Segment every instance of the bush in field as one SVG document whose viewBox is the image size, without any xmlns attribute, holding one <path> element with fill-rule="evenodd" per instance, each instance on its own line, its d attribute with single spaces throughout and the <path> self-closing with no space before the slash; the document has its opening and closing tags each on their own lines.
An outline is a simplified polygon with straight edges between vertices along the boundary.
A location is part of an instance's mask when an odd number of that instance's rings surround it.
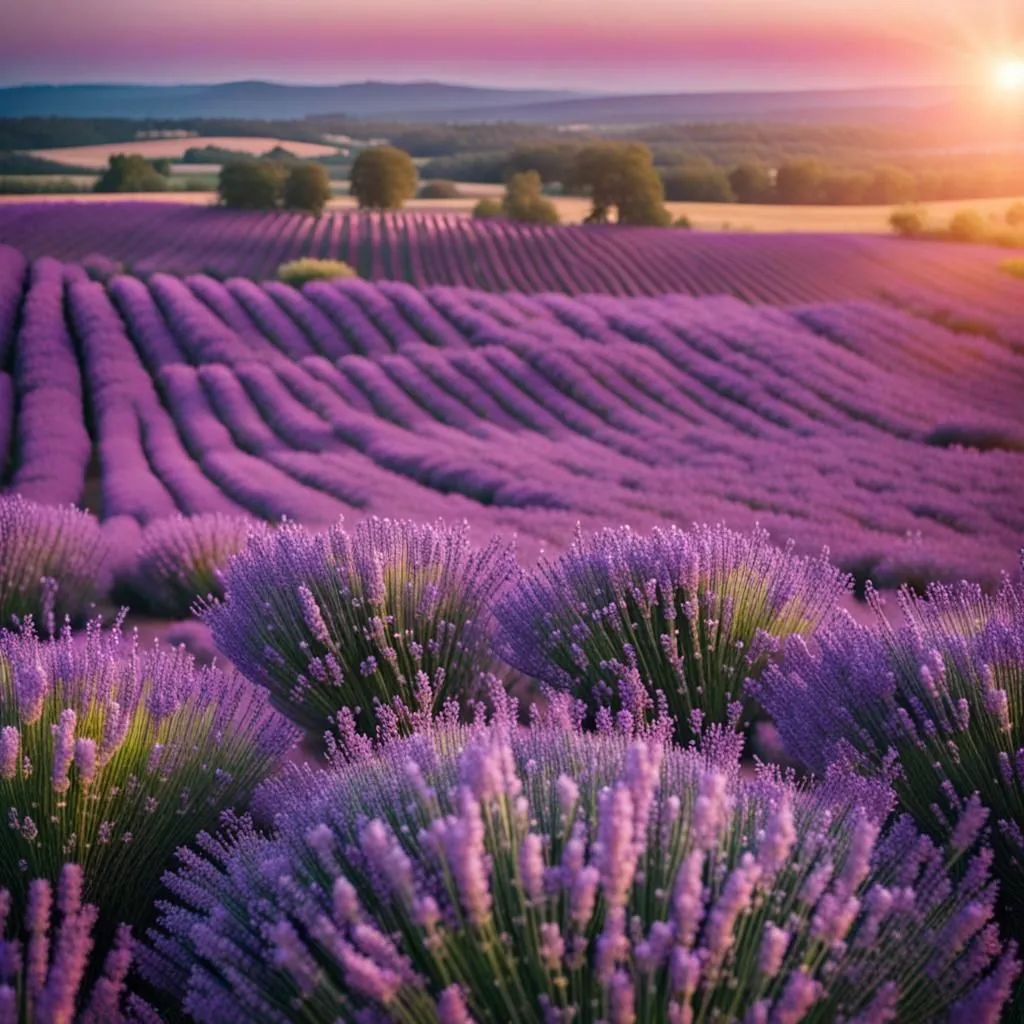
<svg viewBox="0 0 1024 1024">
<path fill-rule="evenodd" d="M 1013 277 L 1024 280 L 1024 259 L 1012 259 L 1004 261 L 1001 265 L 1001 269 Z"/>
<path fill-rule="evenodd" d="M 812 632 L 833 614 L 837 600 L 849 589 L 849 579 L 823 558 L 811 560 L 772 546 L 764 530 L 747 535 L 705 525 L 686 533 L 673 527 L 643 535 L 624 528 L 578 536 L 568 552 L 553 561 L 542 561 L 534 573 L 522 577 L 498 603 L 496 648 L 503 659 L 531 677 L 583 700 L 592 716 L 640 702 L 637 687 L 646 688 L 648 702 L 665 701 L 680 740 L 687 741 L 707 722 L 736 721 L 747 699 L 746 680 L 759 674 L 786 635 Z"/>
<path fill-rule="evenodd" d="M 397 209 L 416 194 L 418 172 L 409 154 L 397 148 L 385 145 L 363 149 L 353 163 L 350 178 L 350 190 L 361 209 Z"/>
<path fill-rule="evenodd" d="M 835 760 L 891 780 L 900 801 L 922 829 L 935 836 L 989 820 L 1002 898 L 1015 915 L 1024 913 L 1024 645 L 1024 582 L 1006 582 L 995 596 L 986 595 L 976 584 L 931 585 L 922 599 L 905 589 L 900 598 L 900 610 L 907 625 L 894 628 L 876 603 L 880 628 L 876 632 L 844 618 L 820 634 L 814 652 L 796 639 L 786 643 L 784 664 L 770 667 L 754 691 L 776 721 L 788 752 L 819 773 Z"/>
<path fill-rule="evenodd" d="M 777 201 L 783 204 L 792 205 L 816 204 L 822 202 L 822 186 L 828 170 L 819 160 L 812 158 L 798 158 L 784 161 L 778 168 L 775 185 Z"/>
<path fill-rule="evenodd" d="M 167 178 L 150 162 L 138 155 L 119 155 L 111 155 L 106 169 L 93 186 L 93 192 L 104 193 L 156 192 L 167 190 L 168 185 Z M 170 173 L 170 166 L 166 165 L 166 173 Z"/>
<path fill-rule="evenodd" d="M 601 143 L 582 148 L 577 154 L 571 187 L 585 190 L 592 198 L 592 209 L 585 222 L 595 224 L 608 223 L 612 209 L 617 210 L 617 222 L 623 224 L 657 226 L 665 226 L 672 220 L 664 207 L 664 193 L 661 179 L 654 167 L 652 153 L 646 145 L 632 143 Z"/>
<path fill-rule="evenodd" d="M 129 574 L 121 583 L 141 606 L 154 615 L 176 618 L 187 618 L 197 598 L 223 597 L 222 570 L 231 558 L 244 548 L 253 532 L 265 528 L 260 522 L 251 519 L 220 514 L 208 514 L 190 517 L 172 517 L 155 520 L 142 533 L 141 542 Z"/>
<path fill-rule="evenodd" d="M 357 276 L 356 271 L 348 264 L 342 261 L 305 258 L 283 264 L 277 269 L 277 279 L 298 288 L 311 281 L 344 279 Z"/>
<path fill-rule="evenodd" d="M 553 225 L 559 223 L 559 216 L 555 205 L 543 195 L 541 177 L 535 170 L 513 174 L 509 179 L 501 206 L 503 215 L 509 220 Z"/>
<path fill-rule="evenodd" d="M 955 214 L 948 225 L 948 235 L 954 241 L 971 243 L 984 241 L 989 230 L 988 225 L 981 214 L 973 210 L 964 210 Z"/>
<path fill-rule="evenodd" d="M 911 207 L 897 210 L 890 215 L 889 221 L 892 228 L 898 236 L 910 238 L 917 238 L 923 235 L 926 229 L 927 215 L 924 210 Z"/>
<path fill-rule="evenodd" d="M 686 230 L 692 230 L 693 226 L 690 218 L 685 215 L 680 215 L 673 221 L 672 226 L 679 229 Z"/>
<path fill-rule="evenodd" d="M 11 891 L 0 887 L 0 1019 L 13 1024 L 20 1021 L 53 1024 L 125 1024 L 129 1021 L 157 1022 L 156 1014 L 146 1015 L 145 1006 L 127 994 L 125 983 L 133 958 L 133 943 L 129 927 L 119 927 L 114 946 L 102 961 L 90 957 L 98 911 L 95 905 L 82 902 L 82 873 L 80 865 L 69 862 L 61 868 L 56 889 L 47 878 L 30 881 L 25 915 L 10 916 Z M 90 975 L 96 978 L 91 987 L 86 983 Z"/>
<path fill-rule="evenodd" d="M 617 734 L 583 734 L 567 724 L 515 729 L 506 721 L 469 730 L 438 729 L 387 745 L 355 764 L 277 788 L 277 837 L 264 839 L 243 824 L 218 841 L 206 835 L 166 880 L 170 893 L 143 975 L 184 998 L 183 1007 L 200 1024 L 317 1024 L 322 1021 L 387 1021 L 393 1024 L 599 1024 L 679 1024 L 686 1021 L 931 1023 L 941 1020 L 996 1024 L 1019 969 L 1014 943 L 1000 949 L 985 853 L 954 855 L 919 836 L 906 818 L 883 832 L 890 801 L 886 788 L 838 775 L 818 791 L 803 790 L 768 773 L 745 782 L 726 751 L 710 758 Z"/>
<path fill-rule="evenodd" d="M 488 618 L 491 599 L 516 568 L 512 549 L 496 540 L 478 552 L 470 546 L 467 526 L 424 525 L 374 518 L 362 521 L 350 535 L 340 524 L 318 535 L 291 524 L 254 539 L 224 570 L 225 600 L 211 602 L 203 615 L 219 650 L 255 684 L 268 688 L 273 704 L 315 738 L 323 735 L 341 713 L 365 731 L 372 729 L 375 704 L 390 705 L 396 700 L 410 708 L 426 700 L 438 709 L 450 698 L 464 699 L 475 693 L 482 670 L 488 666 Z"/>
<path fill-rule="evenodd" d="M 309 212 L 318 218 L 321 214 L 332 196 L 331 183 L 327 169 L 319 163 L 299 163 L 290 168 L 284 187 L 284 204 L 287 209 Z"/>
<path fill-rule="evenodd" d="M 1005 216 L 1005 223 L 1012 228 L 1024 228 L 1024 202 L 1017 202 L 1010 207 Z"/>
<path fill-rule="evenodd" d="M 94 517 L 75 508 L 39 505 L 16 496 L 0 498 L 0 627 L 10 627 L 16 617 L 32 616 L 47 629 L 69 616 L 76 618 L 86 613 L 106 588 L 106 563 L 108 550 L 99 523 Z"/>
<path fill-rule="evenodd" d="M 455 183 L 447 180 L 440 179 L 425 183 L 419 190 L 418 198 L 428 200 L 448 200 L 461 198 L 461 193 Z"/>
<path fill-rule="evenodd" d="M 476 203 L 473 209 L 472 216 L 476 219 L 493 219 L 503 217 L 503 207 L 501 201 L 493 198 L 483 198 Z"/>
<path fill-rule="evenodd" d="M 725 172 L 715 167 L 692 166 L 679 168 L 664 174 L 664 195 L 670 201 L 720 203 L 731 203 L 736 201 L 736 195 Z"/>
<path fill-rule="evenodd" d="M 255 210 L 273 209 L 279 205 L 283 196 L 287 172 L 281 165 L 270 161 L 249 159 L 235 161 L 225 164 L 221 169 L 218 181 L 218 193 L 222 204 L 233 208 Z"/>
<path fill-rule="evenodd" d="M 755 162 L 743 162 L 729 173 L 729 183 L 739 203 L 759 204 L 772 202 L 774 192 L 774 183 L 771 170 L 763 164 Z"/>
<path fill-rule="evenodd" d="M 212 668 L 198 669 L 183 649 L 137 649 L 124 641 L 118 628 L 105 633 L 96 621 L 81 639 L 66 631 L 57 639 L 41 642 L 28 630 L 0 638 L 0 798 L 7 820 L 0 834 L 0 864 L 21 866 L 3 877 L 21 915 L 31 877 L 55 881 L 65 860 L 82 864 L 84 897 L 99 906 L 98 947 L 111 940 L 117 924 L 142 925 L 148 920 L 157 883 L 173 852 L 202 829 L 217 827 L 222 811 L 247 800 L 254 786 L 267 776 L 296 737 L 290 726 L 270 709 L 265 693 L 237 677 Z"/>
</svg>

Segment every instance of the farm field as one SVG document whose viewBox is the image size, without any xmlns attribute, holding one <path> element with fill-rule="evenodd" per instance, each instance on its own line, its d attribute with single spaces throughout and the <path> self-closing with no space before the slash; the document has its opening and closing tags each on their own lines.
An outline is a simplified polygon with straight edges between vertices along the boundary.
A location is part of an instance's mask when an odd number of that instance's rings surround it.
<svg viewBox="0 0 1024 1024">
<path fill-rule="evenodd" d="M 873 234 L 891 235 L 890 218 L 897 206 L 804 206 L 670 202 L 664 204 L 674 218 L 686 215 L 695 229 L 705 232 Z M 408 200 L 404 208 L 411 213 L 442 213 L 467 218 L 480 198 L 501 198 L 502 186 L 476 183 L 456 183 L 463 194 L 462 198 L 450 200 Z M 1024 200 L 1024 195 L 996 199 L 954 200 L 918 204 L 933 224 L 945 224 L 958 212 L 965 209 L 975 210 L 987 217 L 1000 218 L 1011 205 Z M 118 202 L 148 203 L 153 202 L 206 206 L 217 205 L 215 191 L 170 193 L 128 194 L 118 197 Z M 564 225 L 581 224 L 590 210 L 589 202 L 581 197 L 552 196 L 552 200 Z M 357 203 L 346 194 L 347 183 L 338 182 L 328 208 L 333 213 L 355 212 Z M 176 165 L 175 172 L 181 178 L 207 175 L 217 170 L 205 165 Z M 31 202 L 49 203 L 73 201 L 59 195 L 32 196 Z M 75 196 L 74 202 L 110 202 L 109 197 L 98 195 Z M 0 195 L 0 205 L 25 203 L 25 197 Z"/>
<path fill-rule="evenodd" d="M 54 505 L 82 500 L 111 524 L 146 523 L 177 513 L 232 512 L 320 524 L 372 514 L 468 520 L 479 534 L 519 534 L 522 557 L 567 545 L 576 526 L 711 521 L 747 530 L 757 522 L 807 552 L 828 545 L 839 566 L 886 584 L 965 575 L 991 581 L 1013 566 L 1024 526 L 1024 351 L 1018 338 L 957 333 L 883 302 L 777 286 L 776 306 L 752 306 L 716 291 L 715 264 L 702 257 L 706 298 L 679 294 L 650 298 L 554 294 L 553 281 L 534 280 L 536 294 L 354 280 L 295 289 L 280 284 L 162 273 L 92 282 L 81 267 L 42 257 L 29 266 L 14 249 L 4 249 L 0 279 L 4 398 L 0 436 L 8 453 L 7 489 Z M 969 296 L 983 278 L 978 264 L 964 263 L 950 279 Z M 519 256 L 514 239 L 505 243 L 511 269 Z M 771 253 L 761 252 L 748 269 L 770 265 Z M 816 261 L 832 255 L 820 242 Z"/>
</svg>

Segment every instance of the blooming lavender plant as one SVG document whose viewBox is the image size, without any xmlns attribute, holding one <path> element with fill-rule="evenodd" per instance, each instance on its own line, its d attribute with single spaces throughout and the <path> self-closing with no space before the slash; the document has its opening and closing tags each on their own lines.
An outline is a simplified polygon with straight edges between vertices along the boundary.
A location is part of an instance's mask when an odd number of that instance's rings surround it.
<svg viewBox="0 0 1024 1024">
<path fill-rule="evenodd" d="M 159 519 L 148 525 L 143 532 L 136 558 L 122 584 L 134 598 L 153 614 L 178 618 L 187 617 L 197 598 L 223 598 L 222 570 L 232 557 L 245 547 L 253 531 L 265 528 L 258 520 L 213 513 L 189 517 L 179 516 Z"/>
<path fill-rule="evenodd" d="M 363 1021 L 505 1024 L 680 1024 L 685 1021 L 871 1022 L 996 1021 L 1019 968 L 1012 943 L 1002 952 L 994 924 L 988 849 L 969 856 L 960 882 L 949 880 L 947 852 L 919 834 L 905 817 L 883 834 L 891 797 L 886 787 L 838 773 L 813 793 L 767 771 L 746 782 L 737 771 L 737 738 L 719 730 L 716 752 L 681 751 L 621 733 L 587 734 L 556 718 L 517 730 L 505 719 L 471 729 L 436 728 L 391 743 L 342 769 L 306 779 L 305 793 L 282 787 L 277 838 L 261 838 L 242 822 L 221 838 L 201 837 L 201 852 L 181 851 L 182 866 L 164 879 L 174 898 L 161 904 L 161 924 L 143 961 L 143 976 L 184 995 L 184 1009 L 201 1023 Z"/>
<path fill-rule="evenodd" d="M 787 750 L 817 772 L 836 760 L 891 779 L 899 798 L 921 828 L 934 835 L 968 836 L 985 823 L 990 826 L 1004 901 L 1018 915 L 1024 908 L 1024 581 L 1007 580 L 994 596 L 974 584 L 932 585 L 922 598 L 905 589 L 898 598 L 905 625 L 897 628 L 887 618 L 877 597 L 873 601 L 881 627 L 877 632 L 843 618 L 819 637 L 818 649 L 812 650 L 795 638 L 787 644 L 783 663 L 768 670 L 755 692 L 775 718 Z"/>
<path fill-rule="evenodd" d="M 78 638 L 66 629 L 58 638 L 40 642 L 31 631 L 0 636 L 0 803 L 8 820 L 0 833 L 0 864 L 4 864 L 4 882 L 19 906 L 27 896 L 30 878 L 56 879 L 65 861 L 82 865 L 85 897 L 98 906 L 101 916 L 97 934 L 101 944 L 111 940 L 115 923 L 140 924 L 148 918 L 156 885 L 174 850 L 201 829 L 215 827 L 221 811 L 245 800 L 296 739 L 293 729 L 270 709 L 265 694 L 239 678 L 211 668 L 198 669 L 184 649 L 141 649 L 123 639 L 118 627 L 104 634 L 97 620 Z"/>
<path fill-rule="evenodd" d="M 60 507 L 35 504 L 16 495 L 0 498 L 0 627 L 8 627 L 28 614 L 49 626 L 67 616 L 77 617 L 87 612 L 104 588 L 107 547 L 98 522 L 94 517 L 71 506 Z"/>
<path fill-rule="evenodd" d="M 625 528 L 578 536 L 569 551 L 555 561 L 542 561 L 536 572 L 521 579 L 497 605 L 498 651 L 509 663 L 554 688 L 581 696 L 592 709 L 622 705 L 628 680 L 637 673 L 653 695 L 663 694 L 683 741 L 699 731 L 702 722 L 726 722 L 746 701 L 745 680 L 760 673 L 787 634 L 814 631 L 835 610 L 836 603 L 849 587 L 849 579 L 832 566 L 825 555 L 813 560 L 772 546 L 764 530 L 745 535 L 717 526 L 700 526 L 687 533 L 672 527 L 643 536 Z"/>
<path fill-rule="evenodd" d="M 251 681 L 269 689 L 273 704 L 311 734 L 320 736 L 335 722 L 339 709 L 347 709 L 366 731 L 371 727 L 375 704 L 416 704 L 418 691 L 429 686 L 437 709 L 451 697 L 463 698 L 473 694 L 488 658 L 487 627 L 490 601 L 515 568 L 512 548 L 496 539 L 478 551 L 469 544 L 468 526 L 418 525 L 411 522 L 370 518 L 348 533 L 339 524 L 318 535 L 291 524 L 254 539 L 224 570 L 225 600 L 211 602 L 203 613 L 219 650 Z"/>
<path fill-rule="evenodd" d="M 132 963 L 134 943 L 128 926 L 119 926 L 114 945 L 101 964 L 102 969 L 90 987 L 87 983 L 98 912 L 96 905 L 82 902 L 83 881 L 81 865 L 69 863 L 62 866 L 56 890 L 46 878 L 29 882 L 27 906 L 20 935 L 17 929 L 18 921 L 9 921 L 12 902 L 11 892 L 0 888 L 0 1020 L 10 1024 L 20 1022 L 96 1024 L 125 1024 L 129 1021 L 158 1022 L 156 1014 L 143 1002 L 127 991 L 125 982 Z M 51 937 L 51 916 L 55 927 Z"/>
</svg>

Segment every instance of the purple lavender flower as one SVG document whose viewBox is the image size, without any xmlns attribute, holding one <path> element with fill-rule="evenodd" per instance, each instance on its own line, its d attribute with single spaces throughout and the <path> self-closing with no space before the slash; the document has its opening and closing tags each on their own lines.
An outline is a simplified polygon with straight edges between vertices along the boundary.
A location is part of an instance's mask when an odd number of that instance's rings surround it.
<svg viewBox="0 0 1024 1024">
<path fill-rule="evenodd" d="M 268 839 L 240 821 L 223 837 L 200 836 L 198 851 L 183 851 L 143 964 L 143 975 L 160 987 L 185 993 L 184 1007 L 200 1024 L 277 1021 L 273 1007 L 288 1006 L 288 1021 L 387 1019 L 395 1024 L 437 1019 L 502 1024 L 510 1020 L 672 1024 L 689 1019 L 884 1021 L 893 1015 L 911 1024 L 942 1020 L 952 1007 L 1003 1003 L 1018 963 L 1011 943 L 1005 962 L 991 925 L 995 896 L 981 855 L 958 882 L 947 871 L 948 850 L 927 845 L 905 820 L 878 836 L 889 802 L 859 799 L 867 789 L 834 776 L 817 790 L 806 789 L 765 768 L 747 780 L 734 761 L 700 749 L 660 748 L 619 731 L 585 734 L 558 712 L 520 730 L 512 708 L 501 705 L 492 721 L 440 727 L 386 742 L 361 759 L 319 774 L 295 769 L 293 781 L 268 784 L 277 833 Z M 703 779 L 724 779 L 720 820 L 699 846 L 693 824 Z M 989 927 L 985 941 L 951 948 L 949 938 L 968 917 L 972 929 Z M 401 846 L 410 868 L 385 873 L 395 847 Z M 566 790 L 574 782 L 570 817 L 555 789 Z M 941 982 L 917 983 L 928 966 Z M 401 874 L 407 882 L 392 887 L 382 875 Z M 873 930 L 870 943 L 857 944 L 861 929 Z M 483 751 L 503 769 L 485 768 Z"/>
<path fill-rule="evenodd" d="M 976 584 L 932 585 L 922 598 L 904 590 L 899 599 L 905 625 L 892 625 L 877 598 L 873 601 L 880 627 L 875 631 L 844 617 L 820 634 L 816 650 L 795 639 L 786 643 L 784 663 L 768 668 L 754 692 L 774 717 L 789 753 L 819 773 L 835 760 L 891 780 L 899 799 L 923 830 L 961 850 L 972 847 L 980 831 L 990 831 L 1005 906 L 1010 916 L 1024 912 L 1024 711 L 1024 580 L 1006 580 L 998 592 L 988 596 Z"/>
<path fill-rule="evenodd" d="M 556 561 L 543 561 L 536 572 L 521 579 L 497 605 L 498 651 L 507 662 L 550 686 L 576 694 L 594 710 L 606 705 L 620 706 L 630 677 L 637 672 L 654 697 L 664 694 L 681 740 L 690 739 L 696 722 L 726 723 L 745 702 L 745 680 L 762 670 L 781 639 L 793 633 L 811 633 L 830 617 L 850 582 L 824 558 L 811 560 L 772 546 L 763 530 L 746 536 L 718 527 L 701 526 L 687 533 L 674 528 L 656 529 L 646 537 L 625 528 L 578 536 L 570 550 Z"/>
<path fill-rule="evenodd" d="M 516 568 L 511 548 L 495 540 L 482 550 L 470 548 L 467 526 L 424 525 L 383 519 L 367 519 L 348 534 L 340 524 L 318 535 L 291 524 L 254 539 L 224 570 L 225 599 L 208 603 L 204 615 L 219 649 L 253 682 L 268 689 L 276 706 L 318 739 L 331 726 L 339 710 L 350 709 L 363 731 L 369 731 L 377 705 L 415 708 L 427 694 L 427 706 L 439 710 L 450 697 L 472 697 L 488 664 L 487 628 L 490 601 Z"/>
<path fill-rule="evenodd" d="M 33 616 L 46 630 L 52 622 L 59 626 L 65 616 L 79 617 L 88 612 L 105 589 L 107 548 L 96 518 L 75 508 L 39 505 L 16 496 L 0 496 L 0 562 L 4 567 L 0 591 L 0 627 L 8 628 L 26 616 Z"/>
</svg>

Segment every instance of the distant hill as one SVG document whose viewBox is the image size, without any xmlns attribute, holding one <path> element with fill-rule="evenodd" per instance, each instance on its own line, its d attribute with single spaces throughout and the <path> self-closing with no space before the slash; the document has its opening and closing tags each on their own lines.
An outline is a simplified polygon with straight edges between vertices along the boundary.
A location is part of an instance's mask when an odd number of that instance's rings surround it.
<svg viewBox="0 0 1024 1024">
<path fill-rule="evenodd" d="M 943 108 L 953 100 L 950 91 L 933 88 L 862 89 L 837 91 L 698 93 L 613 96 L 554 91 L 486 89 L 431 82 L 403 83 L 364 82 L 330 86 L 292 86 L 256 81 L 212 85 L 180 86 L 91 85 L 25 86 L 0 89 L 0 117 L 162 118 L 169 119 L 224 118 L 291 120 L 313 115 L 333 114 L 407 122 L 464 122 L 510 120 L 538 124 L 582 124 L 609 125 L 722 120 L 891 121 L 913 110 Z"/>
</svg>

